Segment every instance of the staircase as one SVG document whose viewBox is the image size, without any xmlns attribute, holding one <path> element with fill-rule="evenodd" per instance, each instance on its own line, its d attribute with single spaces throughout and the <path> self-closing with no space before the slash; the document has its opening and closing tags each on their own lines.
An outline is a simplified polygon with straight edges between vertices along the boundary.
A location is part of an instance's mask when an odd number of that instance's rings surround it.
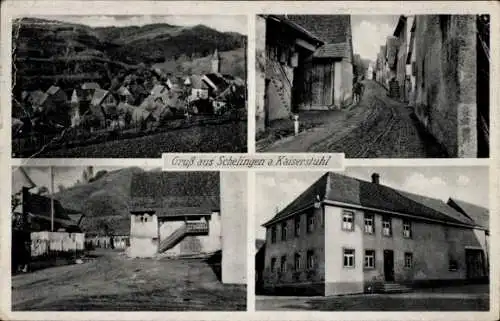
<svg viewBox="0 0 500 321">
<path fill-rule="evenodd" d="M 158 248 L 158 252 L 161 253 L 166 251 L 177 245 L 181 240 L 187 236 L 194 235 L 208 235 L 208 231 L 209 231 L 207 222 L 187 222 L 177 229 L 171 234 L 166 238 L 161 241 Z"/>
<path fill-rule="evenodd" d="M 397 81 L 390 81 L 389 84 L 389 96 L 392 98 L 399 98 L 400 96 L 400 90 L 399 85 Z"/>
<path fill-rule="evenodd" d="M 384 283 L 381 289 L 379 290 L 384 293 L 400 293 L 409 292 L 413 290 L 409 287 L 405 285 L 396 283 Z"/>
<path fill-rule="evenodd" d="M 286 106 L 291 112 L 291 98 L 292 84 L 281 64 L 278 62 L 270 60 L 269 65 L 271 66 L 272 72 L 271 83 L 274 87 L 277 95 L 282 106 Z"/>
</svg>

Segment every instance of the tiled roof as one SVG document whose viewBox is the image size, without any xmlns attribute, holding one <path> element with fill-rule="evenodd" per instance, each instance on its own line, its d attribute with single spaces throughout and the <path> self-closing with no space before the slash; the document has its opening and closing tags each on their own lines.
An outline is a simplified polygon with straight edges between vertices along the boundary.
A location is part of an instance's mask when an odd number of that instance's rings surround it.
<svg viewBox="0 0 500 321">
<path fill-rule="evenodd" d="M 208 89 L 208 87 L 202 80 L 202 76 L 198 75 L 193 75 L 189 77 L 190 81 L 190 84 L 192 88 L 197 89 Z"/>
<path fill-rule="evenodd" d="M 41 106 L 44 104 L 48 97 L 48 94 L 40 90 L 37 90 L 32 92 L 31 91 L 29 101 L 34 105 Z"/>
<path fill-rule="evenodd" d="M 163 94 L 167 89 L 165 86 L 157 84 L 158 85 L 155 85 L 151 91 L 151 94 L 153 97 L 157 97 Z"/>
<path fill-rule="evenodd" d="M 28 191 L 23 194 L 23 212 L 29 213 L 50 218 L 51 216 L 51 199 L 48 197 L 29 193 Z M 59 201 L 54 199 L 54 217 L 59 219 L 71 221 L 70 217 L 67 215 L 66 211 L 62 206 Z"/>
<path fill-rule="evenodd" d="M 452 198 L 449 198 L 448 204 L 454 208 L 470 218 L 478 225 L 489 230 L 489 209 L 473 204 L 463 201 Z"/>
<path fill-rule="evenodd" d="M 312 14 L 310 15 L 287 15 L 286 18 L 290 21 L 300 26 L 318 38 L 325 43 L 338 43 L 347 41 L 347 35 L 351 34 L 350 15 L 320 15 Z"/>
<path fill-rule="evenodd" d="M 131 94 L 127 87 L 121 86 L 117 91 L 118 95 L 123 96 L 131 96 Z"/>
<path fill-rule="evenodd" d="M 315 51 L 313 55 L 314 58 L 341 58 L 348 57 L 348 55 L 347 48 L 348 48 L 346 43 L 329 43 L 331 44 L 326 44 L 322 46 Z"/>
<path fill-rule="evenodd" d="M 99 105 L 106 96 L 108 93 L 108 91 L 107 90 L 99 89 L 95 89 L 91 102 L 91 104 L 95 106 Z"/>
<path fill-rule="evenodd" d="M 60 87 L 52 85 L 46 92 L 48 95 L 53 95 L 57 93 L 60 89 Z"/>
<path fill-rule="evenodd" d="M 131 195 L 130 210 L 133 212 L 154 210 L 160 216 L 175 216 L 193 214 L 209 214 L 220 209 L 220 195 L 219 172 L 146 172 L 133 175 L 131 186 Z"/>
<path fill-rule="evenodd" d="M 286 25 L 304 36 L 309 39 L 311 39 L 317 42 L 323 42 L 318 36 L 314 34 L 302 26 L 294 22 L 283 15 L 269 15 L 268 17 Z"/>
<path fill-rule="evenodd" d="M 318 195 L 321 200 L 330 201 L 334 201 L 373 209 L 410 215 L 424 219 L 436 220 L 451 223 L 470 225 L 474 225 L 473 221 L 458 212 L 440 200 L 413 194 L 397 190 L 390 187 L 357 179 L 351 177 L 330 172 L 324 175 L 316 182 L 312 185 L 288 206 L 269 221 L 265 225 L 278 221 L 305 207 L 312 205 L 316 200 Z"/>
<path fill-rule="evenodd" d="M 100 89 L 100 85 L 94 82 L 87 82 L 83 84 L 82 84 L 81 88 L 85 90 L 86 89 Z"/>
</svg>

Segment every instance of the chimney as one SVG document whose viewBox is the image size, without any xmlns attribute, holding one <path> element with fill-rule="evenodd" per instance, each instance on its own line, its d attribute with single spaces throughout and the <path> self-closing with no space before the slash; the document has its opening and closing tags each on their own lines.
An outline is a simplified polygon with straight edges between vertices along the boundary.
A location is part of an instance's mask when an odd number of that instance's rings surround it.
<svg viewBox="0 0 500 321">
<path fill-rule="evenodd" d="M 372 183 L 377 184 L 379 184 L 380 180 L 380 175 L 377 173 L 373 173 L 371 177 L 372 177 Z"/>
</svg>

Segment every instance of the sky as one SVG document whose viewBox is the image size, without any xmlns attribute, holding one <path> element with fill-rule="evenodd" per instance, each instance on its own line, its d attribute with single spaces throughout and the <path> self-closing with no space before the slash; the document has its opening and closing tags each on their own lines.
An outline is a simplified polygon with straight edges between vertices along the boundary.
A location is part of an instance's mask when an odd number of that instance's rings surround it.
<svg viewBox="0 0 500 321">
<path fill-rule="evenodd" d="M 62 15 L 60 16 L 37 16 L 38 18 L 63 21 L 67 22 L 87 25 L 93 27 L 97 27 L 114 26 L 118 27 L 131 26 L 141 26 L 156 23 L 167 23 L 172 25 L 185 26 L 192 26 L 202 24 L 222 32 L 237 32 L 246 35 L 248 31 L 246 16 L 242 15 L 164 15 L 100 15 L 88 16 Z"/>
<path fill-rule="evenodd" d="M 85 168 L 84 166 L 71 167 L 53 166 L 54 182 L 54 188 L 57 193 L 58 189 L 58 185 L 62 185 L 67 188 L 76 184 L 77 180 L 81 180 L 82 173 Z M 49 167 L 36 167 L 24 166 L 24 170 L 35 184 L 35 185 L 40 187 L 43 186 L 50 190 L 50 174 Z M 125 167 L 111 167 L 95 166 L 93 169 L 94 176 L 99 171 L 103 170 L 110 171 L 121 169 Z M 12 183 L 12 187 L 20 185 L 15 181 L 17 177 L 21 177 L 14 174 Z M 149 171 L 152 168 L 142 168 Z"/>
<path fill-rule="evenodd" d="M 398 167 L 348 167 L 343 174 L 367 181 L 371 181 L 371 174 L 375 172 L 380 173 L 380 183 L 397 189 L 446 201 L 452 197 L 488 208 L 488 167 L 447 167 L 425 167 L 420 168 Z M 265 229 L 260 226 L 276 214 L 276 210 L 281 210 L 324 174 L 324 172 L 261 172 L 256 174 L 256 182 L 255 195 L 256 203 L 255 208 L 256 238 L 265 239 Z"/>
<path fill-rule="evenodd" d="M 380 46 L 385 44 L 387 36 L 392 35 L 396 26 L 399 16 L 400 15 L 351 15 L 351 24 L 353 43 L 353 50 L 355 54 L 359 54 L 364 59 L 368 59 L 374 62 L 380 49 Z"/>
</svg>

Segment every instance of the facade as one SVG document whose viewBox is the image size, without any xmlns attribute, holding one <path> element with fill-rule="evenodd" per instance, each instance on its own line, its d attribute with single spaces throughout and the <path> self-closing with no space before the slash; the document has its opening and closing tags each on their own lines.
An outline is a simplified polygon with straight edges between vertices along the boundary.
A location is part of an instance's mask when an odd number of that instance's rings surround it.
<svg viewBox="0 0 500 321">
<path fill-rule="evenodd" d="M 262 290 L 268 293 L 337 295 L 367 292 L 383 292 L 386 287 L 395 285 L 410 286 L 451 282 L 484 281 L 488 276 L 486 230 L 472 219 L 442 201 L 397 190 L 380 184 L 378 174 L 373 174 L 371 183 L 334 173 L 328 173 L 323 176 L 268 222 L 264 224 L 266 228 L 266 240 L 264 257 L 263 270 L 255 273 L 261 276 Z"/>
<path fill-rule="evenodd" d="M 450 157 L 475 157 L 488 154 L 489 118 L 489 102 L 480 96 L 488 96 L 489 81 L 487 76 L 482 76 L 484 70 L 478 74 L 478 70 L 489 68 L 489 50 L 483 46 L 484 33 L 489 33 L 489 28 L 481 29 L 482 24 L 481 17 L 473 15 L 419 15 L 415 17 L 416 22 L 415 31 L 416 87 L 415 110 L 419 120 L 446 149 Z M 478 95 L 478 90 L 484 90 L 482 95 Z"/>
<path fill-rule="evenodd" d="M 132 199 L 130 207 L 131 220 L 130 233 L 130 246 L 128 255 L 132 257 L 152 257 L 161 254 L 168 256 L 173 256 L 197 254 L 209 254 L 221 250 L 220 198 L 219 173 L 215 172 L 163 172 L 161 173 L 143 173 L 134 175 L 131 183 Z"/>
<path fill-rule="evenodd" d="M 92 114 L 96 116 L 100 121 L 103 128 L 106 124 L 106 121 L 110 113 L 110 109 L 117 106 L 117 101 L 113 95 L 109 91 L 101 89 L 95 89 L 90 103 L 90 107 Z"/>
<path fill-rule="evenodd" d="M 343 108 L 352 101 L 353 57 L 350 15 L 288 15 L 286 16 L 258 16 L 256 23 L 258 37 L 256 41 L 257 63 L 257 118 L 257 131 L 264 129 L 270 121 L 287 118 L 303 110 L 325 110 Z"/>
</svg>

